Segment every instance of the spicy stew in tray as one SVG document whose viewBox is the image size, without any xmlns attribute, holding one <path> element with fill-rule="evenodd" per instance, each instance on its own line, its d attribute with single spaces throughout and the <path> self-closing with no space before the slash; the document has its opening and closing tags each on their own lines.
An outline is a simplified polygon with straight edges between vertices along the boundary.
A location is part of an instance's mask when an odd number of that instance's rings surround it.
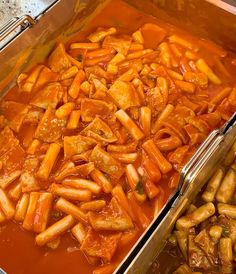
<svg viewBox="0 0 236 274">
<path fill-rule="evenodd" d="M 175 227 L 163 252 L 162 252 L 150 271 L 150 273 L 160 273 L 164 274 L 171 273 L 176 274 L 207 273 L 211 274 L 222 273 L 235 273 L 236 269 L 236 201 L 235 197 L 236 185 L 236 141 L 228 154 L 207 183 L 206 185 L 187 210 L 184 215 L 177 220 Z M 165 266 L 164 256 L 170 265 Z"/>
<path fill-rule="evenodd" d="M 181 169 L 212 130 L 222 125 L 236 111 L 236 90 L 235 86 L 236 60 L 233 55 L 212 42 L 191 36 L 165 23 L 143 14 L 120 1 L 112 1 L 99 15 L 92 20 L 86 30 L 79 33 L 67 44 L 58 43 L 46 60 L 18 76 L 16 86 L 1 100 L 0 133 L 0 266 L 9 273 L 79 273 L 90 273 L 99 274 L 112 273 L 117 266 L 160 210 L 170 194 L 177 185 Z"/>
</svg>

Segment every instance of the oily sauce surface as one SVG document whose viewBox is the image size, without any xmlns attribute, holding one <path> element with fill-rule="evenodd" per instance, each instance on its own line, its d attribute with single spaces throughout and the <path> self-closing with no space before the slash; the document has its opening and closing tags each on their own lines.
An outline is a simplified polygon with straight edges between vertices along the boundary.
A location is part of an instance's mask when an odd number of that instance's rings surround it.
<svg viewBox="0 0 236 274">
<path fill-rule="evenodd" d="M 95 267 L 89 264 L 85 256 L 80 250 L 80 243 L 68 233 L 61 238 L 60 245 L 54 250 L 44 247 L 38 247 L 35 243 L 35 236 L 32 232 L 27 232 L 13 221 L 3 225 L 0 228 L 0 266 L 9 274 L 35 274 L 42 273 L 46 274 L 57 273 L 82 273 L 93 273 Z M 99 27 L 111 27 L 115 26 L 121 33 L 130 34 L 146 23 L 155 23 L 160 26 L 163 27 L 171 33 L 180 33 L 183 37 L 183 32 L 163 22 L 160 22 L 154 18 L 146 15 L 132 8 L 122 1 L 116 0 L 112 0 L 86 27 L 86 29 L 74 36 L 68 43 L 67 49 L 72 42 L 82 41 L 87 37 L 89 33 Z M 159 206 L 163 205 L 173 190 L 169 185 L 170 178 L 174 175 L 174 170 L 163 176 L 158 185 L 161 190 L 162 199 Z M 117 248 L 112 263 L 116 266 L 127 253 L 134 244 L 143 231 L 141 228 L 133 240 L 125 247 Z M 22 96 L 15 86 L 7 95 L 4 99 L 28 104 L 31 99 L 31 95 Z M 17 135 L 21 143 L 27 142 L 27 135 L 30 139 L 31 134 L 35 129 L 35 125 L 29 126 L 22 127 Z M 151 220 L 155 209 L 153 199 L 141 205 L 143 211 Z M 215 97 L 222 88 L 222 86 L 211 85 L 208 89 L 210 99 Z M 231 59 L 226 58 L 225 65 L 230 72 L 232 77 L 236 75 L 235 66 L 231 64 Z M 74 135 L 81 131 L 86 125 L 82 125 L 74 131 L 64 131 L 62 135 Z M 155 38 L 150 35 L 146 37 L 146 43 L 150 46 Z M 63 160 L 63 155 L 59 154 L 59 161 L 53 170 L 56 170 Z M 192 155 L 199 144 L 197 144 L 186 157 L 185 162 Z M 207 60 L 210 59 L 207 52 L 200 52 Z M 133 166 L 138 167 L 141 160 L 137 159 Z M 46 187 L 52 183 L 49 179 L 46 183 L 42 182 Z M 137 151 L 141 151 L 141 147 L 137 147 Z M 187 33 L 184 37 L 190 37 Z M 15 163 L 17 163 L 17 157 L 15 157 Z M 109 269 L 108 272 L 99 272 L 102 273 L 109 273 Z M 220 124 L 224 123 L 221 119 Z"/>
<path fill-rule="evenodd" d="M 68 235 L 59 246 L 59 248 L 55 251 L 48 250 L 47 248 L 41 248 L 36 247 L 33 234 L 27 233 L 15 223 L 8 223 L 1 228 L 0 237 L 0 266 L 9 274 L 37 274 L 41 273 L 48 274 L 54 273 L 63 274 L 66 272 L 71 274 L 78 273 L 92 273 L 94 267 L 88 264 L 87 260 L 79 249 L 79 244 Z M 70 43 L 74 40 L 83 39 L 90 31 L 99 26 L 117 26 L 122 28 L 126 33 L 130 33 L 141 25 L 146 22 L 155 22 L 155 19 L 140 12 L 121 1 L 113 0 L 109 5 L 102 10 L 86 27 L 86 31 L 82 31 L 71 40 Z M 6 99 L 13 100 L 24 103 L 28 102 L 30 98 L 24 97 L 17 93 L 15 87 L 6 95 Z M 128 247 L 121 250 L 117 250 L 116 254 L 118 262 L 121 261 L 131 247 L 132 247 L 136 240 L 133 240 Z M 172 191 L 167 187 L 167 180 L 162 183 L 163 190 L 164 188 L 165 200 Z M 152 210 L 151 207 L 146 207 L 146 212 L 151 215 Z M 22 135 L 28 132 L 26 128 L 26 131 L 22 130 Z"/>
</svg>

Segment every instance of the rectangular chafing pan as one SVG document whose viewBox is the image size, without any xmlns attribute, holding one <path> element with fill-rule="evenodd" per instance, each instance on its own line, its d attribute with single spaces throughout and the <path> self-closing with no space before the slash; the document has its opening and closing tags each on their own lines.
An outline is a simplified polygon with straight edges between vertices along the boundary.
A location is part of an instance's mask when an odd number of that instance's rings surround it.
<svg viewBox="0 0 236 274">
<path fill-rule="evenodd" d="M 31 67 L 36 63 L 44 60 L 53 47 L 56 41 L 66 41 L 75 33 L 84 27 L 88 21 L 105 5 L 110 1 L 102 0 L 59 0 L 55 1 L 43 11 L 41 11 L 33 18 L 27 14 L 18 18 L 14 18 L 0 30 L 0 96 L 4 95 L 15 82 L 17 75 L 24 70 Z M 201 188 L 213 172 L 220 160 L 222 155 L 228 151 L 236 135 L 235 115 L 223 128 L 212 132 L 193 157 L 183 169 L 177 190 L 173 193 L 160 213 L 153 221 L 114 273 L 145 273 L 156 256 L 163 246 L 167 237 L 177 218 L 186 207 L 191 199 Z M 129 4 L 144 12 L 206 38 L 211 39 L 229 49 L 236 52 L 236 7 L 230 5 L 230 0 L 226 1 L 180 0 L 124 0 Z"/>
</svg>

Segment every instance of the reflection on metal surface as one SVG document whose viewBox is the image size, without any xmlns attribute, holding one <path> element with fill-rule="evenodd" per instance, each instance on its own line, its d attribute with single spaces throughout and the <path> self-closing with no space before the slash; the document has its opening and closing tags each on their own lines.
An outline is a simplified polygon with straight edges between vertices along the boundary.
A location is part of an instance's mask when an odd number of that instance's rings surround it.
<svg viewBox="0 0 236 274">
<path fill-rule="evenodd" d="M 205 152 L 206 150 L 209 146 L 214 140 L 219 133 L 220 131 L 216 129 L 217 130 L 212 131 L 207 138 L 201 145 L 188 162 L 184 167 L 182 170 L 181 175 L 181 177 L 182 181 L 180 186 L 178 187 L 182 188 L 180 190 L 180 194 L 183 194 L 188 186 L 188 182 L 186 182 L 185 178 L 188 173 L 192 171 L 191 170 L 195 165 L 199 159 Z"/>
<path fill-rule="evenodd" d="M 37 22 L 30 16 L 28 15 L 24 15 L 20 17 L 16 17 L 7 22 L 0 30 L 0 41 L 1 41 L 14 31 L 19 27 L 26 28 L 26 27 L 34 25 Z"/>
<path fill-rule="evenodd" d="M 187 164 L 182 170 L 178 187 L 174 193 L 172 194 L 159 214 L 153 221 L 146 231 L 144 237 L 140 239 L 120 265 L 115 274 L 127 273 L 138 274 L 146 272 L 156 257 L 162 249 L 164 247 L 166 239 L 178 217 L 184 210 L 190 202 L 190 197 L 197 191 L 201 189 L 200 183 L 203 185 L 213 172 L 215 166 L 211 166 L 208 172 L 203 171 L 207 162 L 209 155 L 214 155 L 215 149 L 218 149 L 219 144 L 224 140 L 223 130 L 217 129 L 219 130 L 214 130 L 202 144 Z M 230 148 L 232 140 L 228 138 L 227 144 L 229 143 L 228 148 L 223 147 L 223 151 Z M 192 182 L 200 176 L 203 176 L 198 184 Z M 218 161 L 221 157 L 217 157 L 213 159 Z M 234 135 L 236 132 L 236 125 L 234 128 Z M 140 265 L 140 261 L 144 262 Z M 197 172 L 201 169 L 200 173 Z"/>
<path fill-rule="evenodd" d="M 154 230 L 148 232 L 146 236 L 146 241 L 139 251 L 134 259 L 130 261 L 130 265 L 123 263 L 117 271 L 116 273 L 135 274 L 146 273 L 149 268 L 156 257 L 165 245 L 167 238 L 173 228 L 175 223 L 178 218 L 186 209 L 193 199 L 198 193 L 224 159 L 222 156 L 228 152 L 236 138 L 236 125 L 235 121 L 224 135 L 220 130 L 217 135 L 206 150 L 197 161 L 191 171 L 185 176 L 185 185 L 187 186 L 184 192 L 176 195 L 175 199 L 165 206 L 163 217 L 159 219 L 160 215 L 157 219 L 156 226 Z"/>
<path fill-rule="evenodd" d="M 236 4 L 234 0 L 227 0 L 223 1 L 217 0 L 219 1 L 211 0 L 206 0 L 209 2 L 229 12 L 236 15 Z"/>
<path fill-rule="evenodd" d="M 222 133 L 225 134 L 235 125 L 236 121 L 236 113 L 234 113 L 231 118 L 227 121 L 222 129 Z"/>
<path fill-rule="evenodd" d="M 5 271 L 0 268 L 0 274 L 7 274 Z"/>
<path fill-rule="evenodd" d="M 146 1 L 144 6 L 143 1 L 131 0 L 126 1 L 144 12 L 152 15 L 184 29 L 191 32 L 193 34 L 212 40 L 230 50 L 236 52 L 236 17 L 234 12 L 236 8 L 229 5 L 224 10 L 222 7 L 218 7 L 218 3 L 223 1 L 213 0 L 214 5 L 207 0 L 156 0 Z M 215 23 L 217 19 L 217 25 Z"/>
<path fill-rule="evenodd" d="M 48 8 L 52 3 L 56 2 L 56 0 L 1 0 L 0 3 L 0 26 L 2 26 L 8 22 L 10 20 L 15 17 L 20 17 L 26 14 L 30 15 L 33 18 L 37 17 L 37 16 Z"/>
<path fill-rule="evenodd" d="M 70 35 L 84 27 L 88 18 L 99 4 L 109 1 L 101 0 L 70 0 L 70 6 L 67 0 L 60 0 L 44 14 L 33 28 L 28 28 L 22 32 L 18 39 L 14 39 L 8 44 L 6 49 L 0 56 L 1 65 L 0 72 L 0 89 L 3 94 L 10 86 L 10 79 L 15 80 L 8 75 L 18 75 L 21 70 L 26 68 L 29 63 L 31 64 L 37 61 L 41 61 L 43 57 L 46 57 L 56 40 L 67 40 Z M 184 28 L 204 37 L 207 37 L 236 51 L 236 36 L 234 35 L 236 31 L 236 17 L 202 0 L 172 0 L 151 0 L 147 1 L 141 0 L 127 0 L 125 1 L 145 12 L 171 23 Z M 29 53 L 22 65 L 17 67 L 15 65 L 22 54 L 27 48 Z M 219 18 L 218 23 L 215 25 L 215 18 Z M 41 1 L 38 2 L 48 3 L 48 1 Z M 158 8 L 161 6 L 163 9 Z M 22 3 L 27 1 L 21 1 Z"/>
<path fill-rule="evenodd" d="M 0 44 L 0 48 L 3 48 L 7 42 L 8 42 L 21 32 L 25 28 L 34 23 L 34 19 L 37 18 L 47 10 L 51 5 L 60 0 L 37 0 L 39 1 L 29 0 L 26 1 L 22 0 L 2 0 L 0 3 L 0 28 L 5 27 L 5 35 L 1 35 Z M 10 25 L 15 24 L 20 21 L 21 21 L 21 27 L 17 27 L 6 30 L 7 25 L 10 28 Z M 26 18 L 22 22 L 23 18 Z M 3 42 L 3 38 L 5 38 Z"/>
</svg>

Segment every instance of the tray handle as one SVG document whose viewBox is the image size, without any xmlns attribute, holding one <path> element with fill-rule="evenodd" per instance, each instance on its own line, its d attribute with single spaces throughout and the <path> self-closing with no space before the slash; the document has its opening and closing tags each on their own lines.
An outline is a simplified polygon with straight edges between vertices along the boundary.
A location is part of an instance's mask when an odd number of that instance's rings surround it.
<svg viewBox="0 0 236 274">
<path fill-rule="evenodd" d="M 20 17 L 15 17 L 10 20 L 4 25 L 0 28 L 0 41 L 1 41 L 7 37 L 7 36 L 13 32 L 20 26 L 25 29 L 25 28 L 33 26 L 37 21 L 34 19 L 29 15 L 24 15 Z"/>
</svg>

